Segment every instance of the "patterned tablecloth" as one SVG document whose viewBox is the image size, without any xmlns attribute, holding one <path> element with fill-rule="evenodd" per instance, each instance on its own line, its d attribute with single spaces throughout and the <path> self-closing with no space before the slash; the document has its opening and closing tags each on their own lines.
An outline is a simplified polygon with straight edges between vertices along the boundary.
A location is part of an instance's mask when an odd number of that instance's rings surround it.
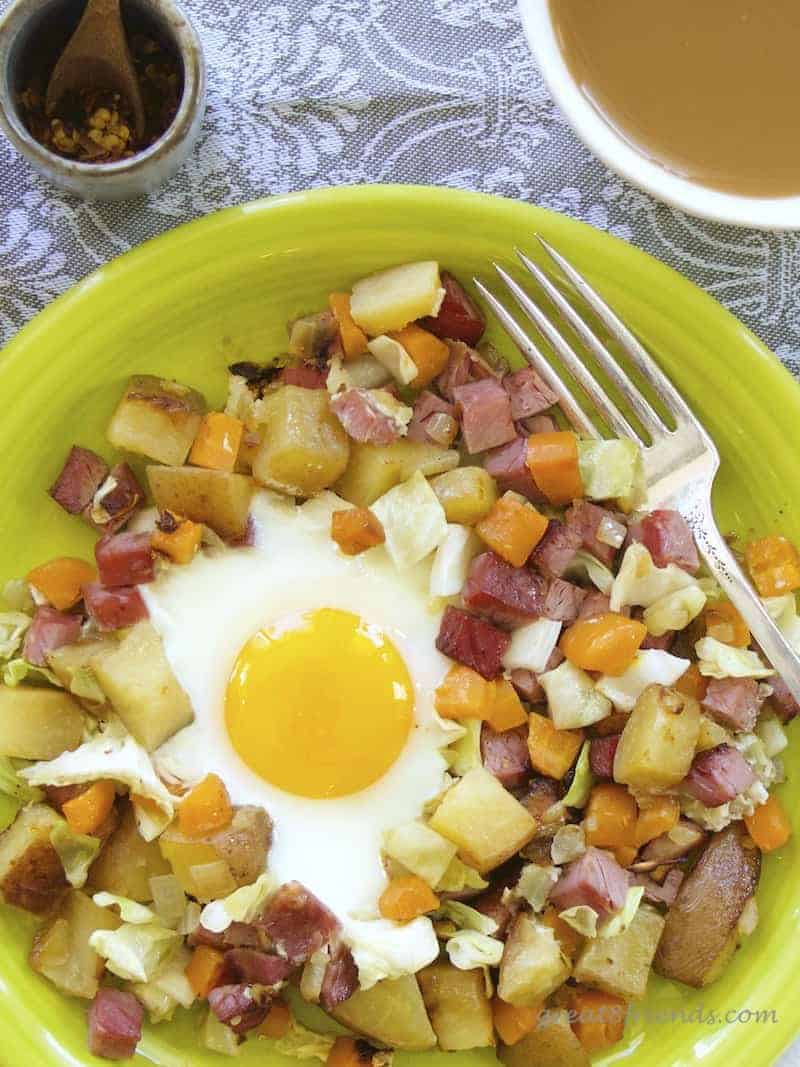
<svg viewBox="0 0 800 1067">
<path fill-rule="evenodd" d="M 146 200 L 112 205 L 89 204 L 57 192 L 37 177 L 0 137 L 0 345 L 59 293 L 113 256 L 186 220 L 267 194 L 333 184 L 391 181 L 459 186 L 526 200 L 576 217 L 645 248 L 700 284 L 742 318 L 800 377 L 800 237 L 739 230 L 697 221 L 654 201 L 612 174 L 583 147 L 553 104 L 527 48 L 513 0 L 184 0 L 204 39 L 210 75 L 209 109 L 202 136 L 189 163 L 167 186 Z M 1 15 L 11 0 L 0 0 Z"/>
</svg>

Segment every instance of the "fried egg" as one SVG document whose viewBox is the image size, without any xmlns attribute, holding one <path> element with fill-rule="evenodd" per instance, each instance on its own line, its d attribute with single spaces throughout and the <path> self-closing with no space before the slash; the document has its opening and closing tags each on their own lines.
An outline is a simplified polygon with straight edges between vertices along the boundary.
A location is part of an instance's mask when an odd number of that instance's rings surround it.
<svg viewBox="0 0 800 1067">
<path fill-rule="evenodd" d="M 342 921 L 346 940 L 381 942 L 401 970 L 415 970 L 436 956 L 436 938 L 427 918 L 399 928 L 378 919 L 378 899 L 387 882 L 380 854 L 384 831 L 421 816 L 424 805 L 445 787 L 447 765 L 441 749 L 452 740 L 451 728 L 436 715 L 432 699 L 450 664 L 435 648 L 441 613 L 429 604 L 429 564 L 398 573 L 382 546 L 356 557 L 344 557 L 330 537 L 330 515 L 344 503 L 329 494 L 301 506 L 264 490 L 253 501 L 254 546 L 199 556 L 188 566 L 171 568 L 142 592 L 172 668 L 191 700 L 196 720 L 155 753 L 155 764 L 161 773 L 191 785 L 213 771 L 224 781 L 234 804 L 261 804 L 273 819 L 275 832 L 267 866 L 279 883 L 297 879 L 320 898 Z"/>
</svg>

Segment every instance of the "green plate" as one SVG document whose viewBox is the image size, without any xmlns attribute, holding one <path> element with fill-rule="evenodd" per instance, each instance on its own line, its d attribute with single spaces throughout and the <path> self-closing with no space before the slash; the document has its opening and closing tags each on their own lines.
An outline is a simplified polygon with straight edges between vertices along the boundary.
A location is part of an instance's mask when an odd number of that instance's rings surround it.
<svg viewBox="0 0 800 1067">
<path fill-rule="evenodd" d="M 436 258 L 467 280 L 473 273 L 491 278 L 490 259 L 512 266 L 516 243 L 538 257 L 533 234 L 538 231 L 573 260 L 638 331 L 713 435 L 724 460 L 715 498 L 722 529 L 744 533 L 780 531 L 800 541 L 800 494 L 796 456 L 800 415 L 800 389 L 756 338 L 717 303 L 674 272 L 622 242 L 555 214 L 506 200 L 443 189 L 356 186 L 274 198 L 229 210 L 176 230 L 102 268 L 52 305 L 21 332 L 0 359 L 0 396 L 5 401 L 0 431 L 0 465 L 5 502 L 0 514 L 1 578 L 17 576 L 54 554 L 92 555 L 92 533 L 58 509 L 45 495 L 72 441 L 109 453 L 102 432 L 127 376 L 135 372 L 172 376 L 203 389 L 212 405 L 224 400 L 227 363 L 247 358 L 261 360 L 284 349 L 286 319 L 324 305 L 328 293 L 375 269 L 411 259 Z M 795 942 L 800 914 L 800 854 L 792 844 L 766 860 L 759 896 L 762 924 L 716 985 L 699 993 L 652 978 L 650 993 L 622 1043 L 599 1061 L 610 1064 L 624 1057 L 641 1066 L 769 1064 L 800 1028 L 800 1010 L 795 993 Z M 17 914 L 0 913 L 0 1061 L 10 1066 L 98 1063 L 86 1053 L 85 1004 L 62 997 L 25 965 L 33 925 Z M 197 1014 L 147 1032 L 136 1061 L 173 1067 L 221 1062 L 196 1044 Z M 494 1059 L 486 1049 L 481 1053 L 400 1055 L 397 1067 L 488 1064 Z M 790 780 L 781 793 L 791 811 L 799 800 L 796 750 L 786 760 Z M 253 1042 L 240 1055 L 242 1064 L 268 1063 L 264 1046 Z M 774 1013 L 758 1022 L 755 1012 Z"/>
</svg>

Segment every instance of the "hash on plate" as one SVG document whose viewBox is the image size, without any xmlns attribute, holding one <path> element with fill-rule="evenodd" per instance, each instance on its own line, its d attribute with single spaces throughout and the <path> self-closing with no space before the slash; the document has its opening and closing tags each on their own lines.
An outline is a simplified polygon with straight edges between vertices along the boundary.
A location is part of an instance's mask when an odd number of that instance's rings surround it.
<svg viewBox="0 0 800 1067">
<path fill-rule="evenodd" d="M 641 454 L 630 440 L 586 441 L 565 428 L 553 394 L 532 368 L 513 370 L 485 337 L 485 318 L 456 278 L 429 261 L 393 267 L 329 296 L 329 308 L 291 322 L 285 355 L 231 366 L 226 408 L 215 412 L 192 386 L 145 375 L 132 377 L 109 422 L 110 461 L 76 442 L 49 494 L 58 506 L 96 531 L 95 560 L 55 557 L 7 585 L 0 621 L 0 785 L 7 815 L 0 843 L 0 891 L 6 903 L 39 917 L 29 964 L 65 994 L 86 1000 L 91 1052 L 114 1060 L 134 1055 L 146 1013 L 155 1024 L 202 1003 L 199 1039 L 206 1048 L 234 1056 L 244 1040 L 335 1067 L 387 1064 L 394 1050 L 496 1048 L 508 1067 L 578 1066 L 622 1038 L 628 1002 L 644 997 L 650 970 L 697 988 L 712 983 L 756 924 L 761 855 L 784 846 L 790 830 L 778 796 L 786 729 L 799 707 L 756 647 L 742 618 L 703 570 L 690 530 L 676 511 L 644 513 Z M 775 621 L 800 649 L 800 557 L 785 537 L 768 536 L 741 547 L 751 578 Z M 334 1035 L 316 1004 L 353 1036 Z"/>
</svg>

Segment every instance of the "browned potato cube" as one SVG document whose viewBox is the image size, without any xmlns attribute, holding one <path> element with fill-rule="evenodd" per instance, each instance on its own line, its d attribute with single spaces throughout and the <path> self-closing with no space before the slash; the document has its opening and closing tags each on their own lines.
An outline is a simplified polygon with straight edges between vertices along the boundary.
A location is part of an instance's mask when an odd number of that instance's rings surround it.
<svg viewBox="0 0 800 1067">
<path fill-rule="evenodd" d="M 535 1029 L 520 1041 L 511 1046 L 501 1046 L 498 1052 L 498 1059 L 507 1067 L 590 1067 L 591 1059 L 571 1028 L 568 1010 L 549 1008 Z"/>
<path fill-rule="evenodd" d="M 55 984 L 59 990 L 69 995 L 92 999 L 97 992 L 104 969 L 104 960 L 89 946 L 89 938 L 96 930 L 114 930 L 122 923 L 118 916 L 109 909 L 99 907 L 83 892 L 73 889 L 67 896 L 58 912 L 35 936 L 29 959 L 31 967 Z"/>
<path fill-rule="evenodd" d="M 637 788 L 654 789 L 668 788 L 681 782 L 688 772 L 694 757 L 700 729 L 701 711 L 696 700 L 673 689 L 653 684 L 647 688 L 639 698 L 624 727 L 616 752 L 613 769 L 615 781 Z"/>
<path fill-rule="evenodd" d="M 231 540 L 243 537 L 246 531 L 254 485 L 252 479 L 243 474 L 189 467 L 168 467 L 148 466 L 147 477 L 154 500 L 159 509 L 169 511 L 210 527 L 222 537 Z"/>
<path fill-rule="evenodd" d="M 49 760 L 80 746 L 83 730 L 83 718 L 79 705 L 69 694 L 59 690 L 20 685 L 15 687 L 0 686 L 0 755 L 31 760 Z"/>
<path fill-rule="evenodd" d="M 56 649 L 47 655 L 48 665 L 66 690 L 71 691 L 74 683 L 76 695 L 82 692 L 81 677 L 89 681 L 96 681 L 91 665 L 92 660 L 101 657 L 104 653 L 115 650 L 117 644 L 116 639 L 110 636 L 98 636 Z M 77 695 L 75 696 L 84 708 L 96 714 L 106 705 L 106 701 L 96 701 Z"/>
<path fill-rule="evenodd" d="M 573 977 L 579 982 L 621 997 L 626 1000 L 641 1000 L 645 996 L 649 974 L 664 927 L 664 919 L 655 909 L 642 903 L 628 928 L 623 933 L 607 938 L 587 939 L 575 965 Z"/>
<path fill-rule="evenodd" d="M 498 497 L 498 491 L 495 481 L 487 471 L 480 467 L 459 467 L 431 479 L 431 485 L 444 510 L 448 523 L 474 525 L 487 515 Z"/>
<path fill-rule="evenodd" d="M 350 452 L 349 438 L 341 425 L 330 410 L 328 394 L 325 390 L 286 385 L 265 396 L 263 403 L 263 414 L 260 419 L 263 441 L 253 461 L 253 475 L 260 484 L 294 496 L 309 497 L 332 485 L 345 472 Z"/>
<path fill-rule="evenodd" d="M 552 929 L 528 915 L 521 914 L 516 919 L 507 940 L 500 966 L 498 993 L 501 999 L 518 1006 L 534 1006 L 555 991 L 569 977 L 570 969 Z"/>
<path fill-rule="evenodd" d="M 171 867 L 162 855 L 157 841 L 146 842 L 139 834 L 132 806 L 126 804 L 117 828 L 105 844 L 89 871 L 89 884 L 93 891 L 104 891 L 129 898 L 141 903 L 148 903 L 153 899 L 149 883 L 150 878 L 171 873 Z"/>
<path fill-rule="evenodd" d="M 426 477 L 452 470 L 459 465 L 459 453 L 453 450 L 447 450 L 421 442 L 401 440 L 388 445 L 353 444 L 347 469 L 335 489 L 345 500 L 359 507 L 368 507 L 390 489 L 411 477 L 418 469 Z"/>
<path fill-rule="evenodd" d="M 407 1051 L 420 1051 L 432 1048 L 436 1043 L 436 1036 L 431 1026 L 415 975 L 405 975 L 397 979 L 384 980 L 367 990 L 358 989 L 354 995 L 336 1007 L 332 1014 L 341 1023 L 356 1032 L 388 1046 Z"/>
<path fill-rule="evenodd" d="M 133 376 L 109 423 L 107 436 L 111 444 L 120 449 L 143 455 L 164 464 L 179 465 L 184 463 L 194 440 L 206 407 L 202 394 L 179 383 L 148 375 Z"/>
<path fill-rule="evenodd" d="M 436 963 L 420 971 L 418 976 L 424 1002 L 440 1047 L 445 1051 L 457 1051 L 494 1045 L 494 1033 L 491 1008 L 486 992 L 484 975 L 482 969 L 460 970 L 448 963 Z"/>
<path fill-rule="evenodd" d="M 47 915 L 58 905 L 70 888 L 66 878 L 60 858 L 50 842 L 51 831 L 64 820 L 46 804 L 34 804 L 22 810 L 15 821 L 0 837 L 0 891 L 6 903 L 41 916 Z"/>
</svg>

